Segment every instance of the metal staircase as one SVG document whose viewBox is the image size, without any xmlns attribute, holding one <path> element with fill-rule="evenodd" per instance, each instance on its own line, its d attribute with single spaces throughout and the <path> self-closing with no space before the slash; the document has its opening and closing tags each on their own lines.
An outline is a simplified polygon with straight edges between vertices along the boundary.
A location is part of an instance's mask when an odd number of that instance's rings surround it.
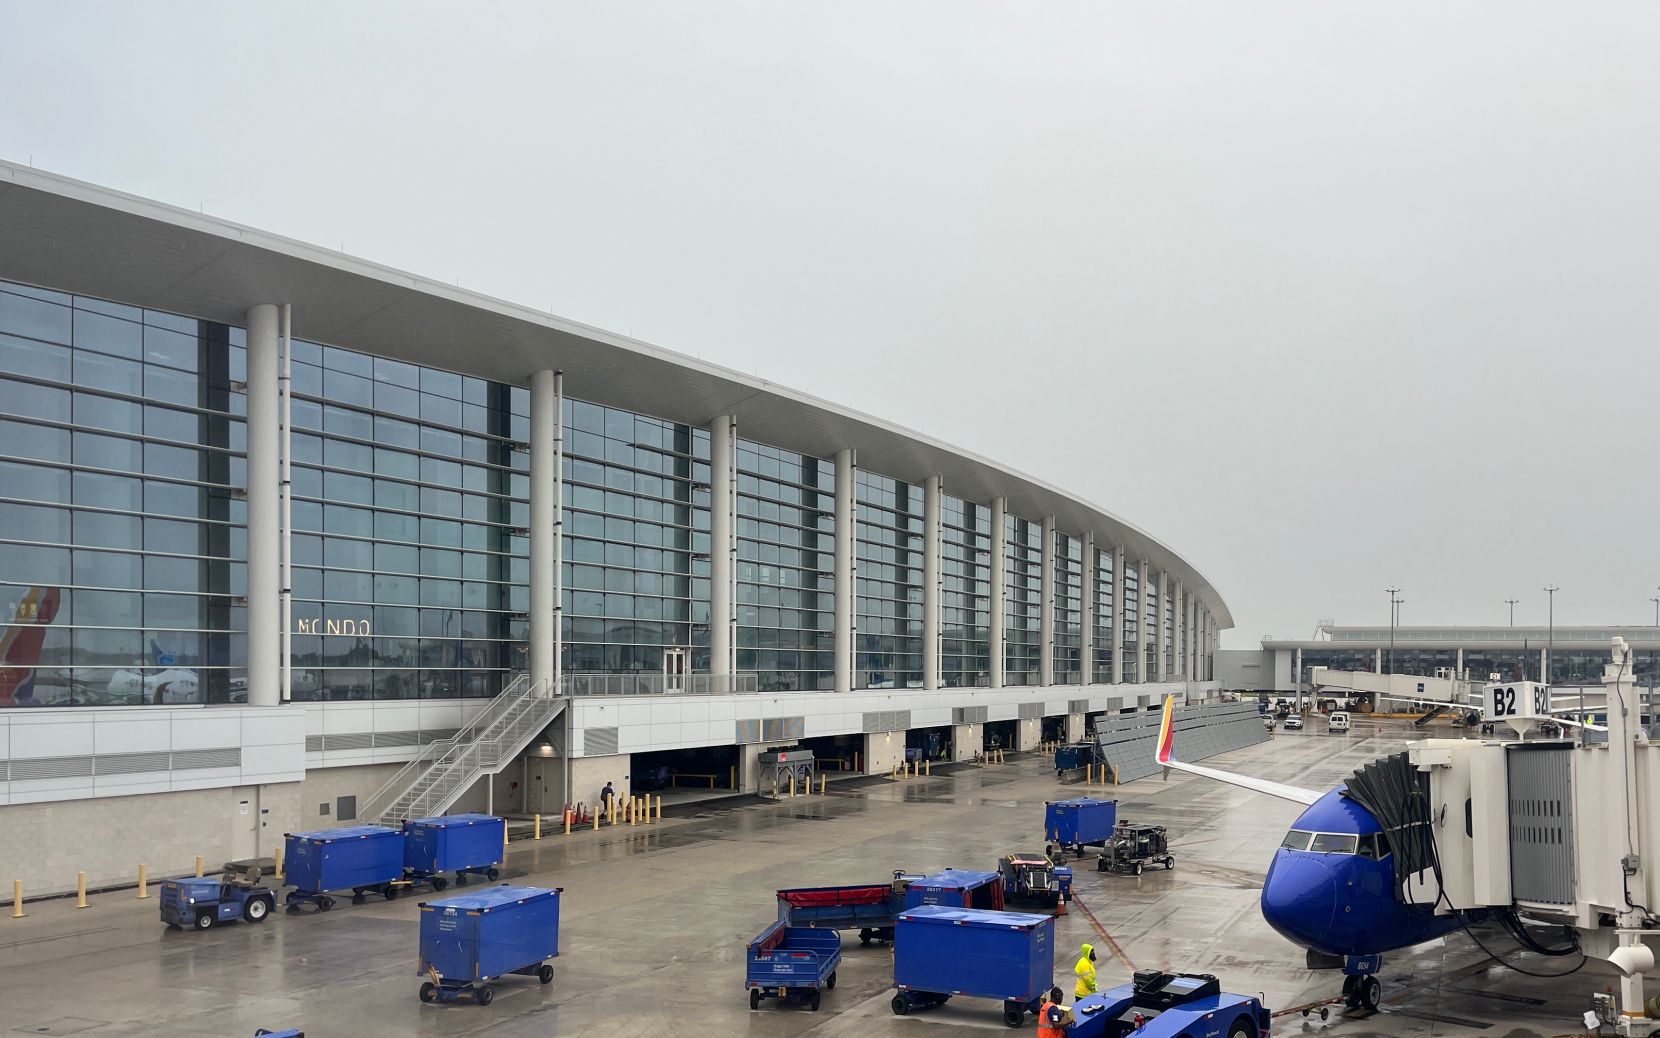
<svg viewBox="0 0 1660 1038">
<path fill-rule="evenodd" d="M 528 674 L 520 673 L 490 704 L 452 737 L 427 744 L 413 759 L 367 800 L 359 815 L 365 822 L 396 827 L 404 820 L 437 816 L 448 810 L 481 776 L 495 774 L 522 752 L 564 709 L 568 700 L 559 688 L 550 689 L 546 682 L 531 683 Z"/>
</svg>

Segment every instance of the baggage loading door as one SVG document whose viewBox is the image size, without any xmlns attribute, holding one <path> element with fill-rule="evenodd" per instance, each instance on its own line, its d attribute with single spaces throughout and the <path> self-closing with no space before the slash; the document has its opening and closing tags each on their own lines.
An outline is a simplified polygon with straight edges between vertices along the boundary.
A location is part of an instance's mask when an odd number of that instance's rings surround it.
<svg viewBox="0 0 1660 1038">
<path fill-rule="evenodd" d="M 681 647 L 664 649 L 664 691 L 670 693 L 684 692 L 686 688 L 686 677 L 689 665 L 689 649 Z"/>
<path fill-rule="evenodd" d="M 1559 744 L 1546 746 L 1515 745 L 1507 753 L 1510 853 L 1512 897 L 1518 901 L 1565 905 L 1575 903 L 1573 844 L 1573 796 L 1571 774 L 1571 747 Z"/>
</svg>

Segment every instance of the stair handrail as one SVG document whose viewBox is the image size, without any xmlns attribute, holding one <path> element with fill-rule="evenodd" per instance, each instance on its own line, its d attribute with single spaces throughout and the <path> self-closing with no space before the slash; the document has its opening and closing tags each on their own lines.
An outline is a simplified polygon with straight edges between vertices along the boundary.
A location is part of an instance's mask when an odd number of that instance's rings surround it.
<svg viewBox="0 0 1660 1038">
<path fill-rule="evenodd" d="M 507 735 L 505 731 L 494 735 L 486 735 L 466 745 L 443 769 L 411 803 L 409 808 L 411 817 L 424 817 L 441 808 L 475 780 L 477 772 L 484 766 L 483 751 L 486 744 L 493 745 L 498 754 L 490 763 L 499 763 L 499 746 Z M 514 737 L 516 741 L 531 738 L 557 711 L 560 704 L 558 698 L 547 698 L 548 709 L 539 712 L 535 720 Z M 544 698 L 526 694 L 520 702 Z"/>
<path fill-rule="evenodd" d="M 430 744 L 431 751 L 422 753 L 372 796 L 361 816 L 381 821 L 430 774 L 430 778 L 400 814 L 404 817 L 423 817 L 432 812 L 422 805 L 443 802 L 457 786 L 452 777 L 464 768 L 469 776 L 480 767 L 481 747 L 486 742 L 499 743 L 508 730 L 525 716 L 517 708 L 533 700 L 544 700 L 550 708 L 541 712 L 535 728 L 544 725 L 558 709 L 563 697 L 556 693 L 562 684 L 543 681 L 527 684 L 528 675 L 521 675 L 483 711 L 477 715 L 453 737 Z M 527 738 L 535 733 L 534 729 L 518 733 L 517 738 Z M 414 775 L 416 765 L 428 765 L 420 775 Z"/>
<path fill-rule="evenodd" d="M 359 817 L 377 820 L 394 801 L 411 787 L 421 766 L 449 751 L 462 742 L 472 739 L 480 721 L 508 700 L 517 702 L 523 689 L 529 682 L 529 672 L 519 672 L 487 706 L 449 737 L 433 741 L 421 747 L 413 758 L 367 798 Z"/>
</svg>

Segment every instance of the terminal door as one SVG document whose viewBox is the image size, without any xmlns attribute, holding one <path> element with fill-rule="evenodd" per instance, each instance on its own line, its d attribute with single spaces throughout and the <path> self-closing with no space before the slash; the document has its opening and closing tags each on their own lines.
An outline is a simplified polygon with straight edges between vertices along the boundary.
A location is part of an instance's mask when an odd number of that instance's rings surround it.
<svg viewBox="0 0 1660 1038">
<path fill-rule="evenodd" d="M 664 657 L 664 691 L 671 693 L 684 692 L 686 688 L 686 676 L 689 668 L 690 650 L 683 647 L 665 648 Z"/>
</svg>

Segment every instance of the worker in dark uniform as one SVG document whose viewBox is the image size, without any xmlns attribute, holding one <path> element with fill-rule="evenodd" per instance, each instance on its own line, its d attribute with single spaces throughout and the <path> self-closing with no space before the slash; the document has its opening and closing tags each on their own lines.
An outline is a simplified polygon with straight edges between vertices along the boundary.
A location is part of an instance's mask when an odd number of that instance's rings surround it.
<svg viewBox="0 0 1660 1038">
<path fill-rule="evenodd" d="M 612 782 L 608 781 L 602 790 L 600 796 L 602 807 L 601 815 L 608 817 L 610 814 L 612 801 L 615 797 L 615 790 Z"/>
</svg>

